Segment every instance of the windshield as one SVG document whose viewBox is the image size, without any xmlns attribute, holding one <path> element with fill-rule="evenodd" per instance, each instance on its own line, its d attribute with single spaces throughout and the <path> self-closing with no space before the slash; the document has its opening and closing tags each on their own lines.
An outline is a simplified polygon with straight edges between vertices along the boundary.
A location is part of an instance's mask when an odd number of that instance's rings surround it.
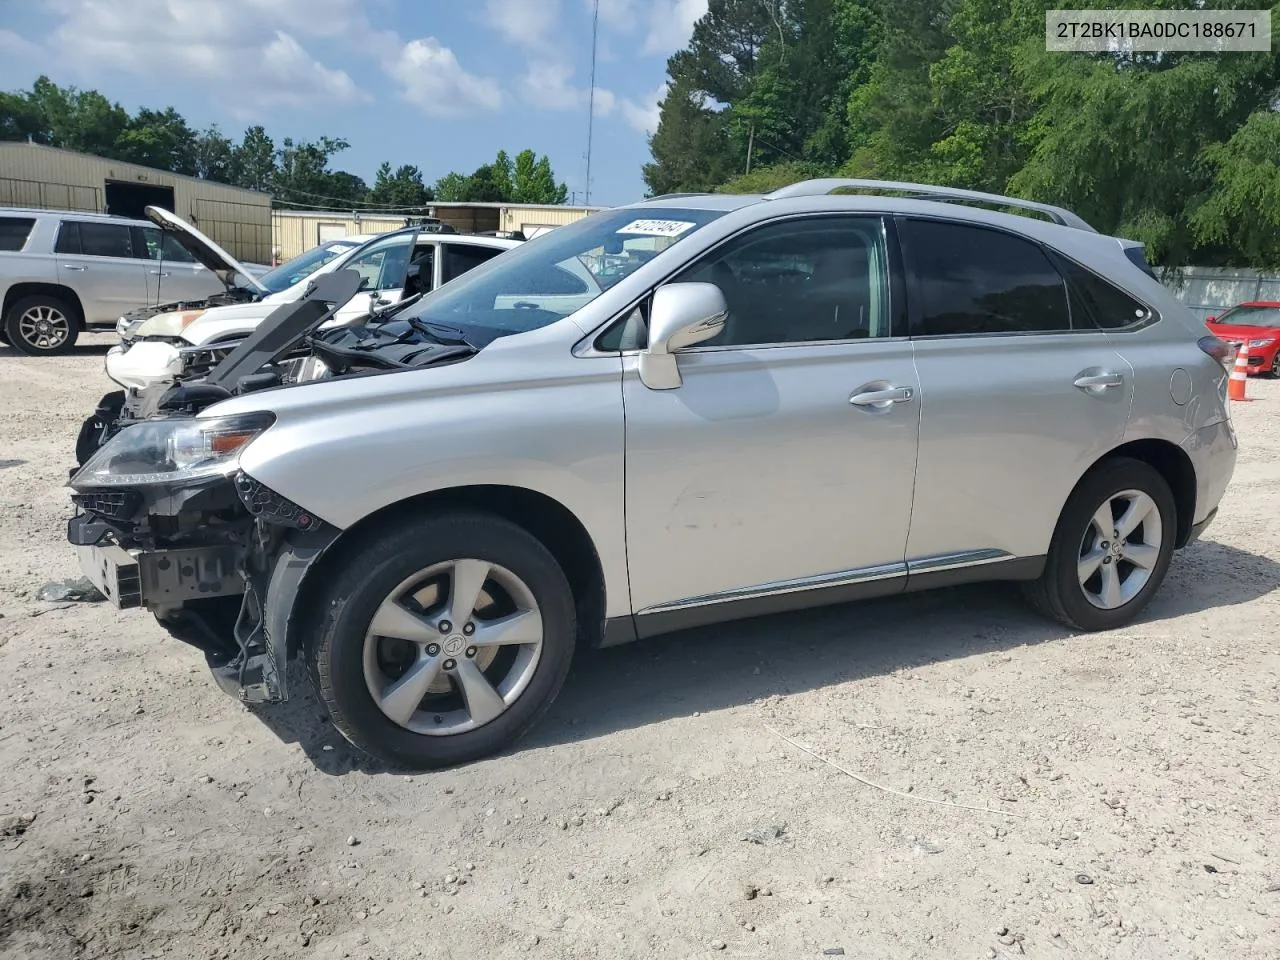
<svg viewBox="0 0 1280 960">
<path fill-rule="evenodd" d="M 1260 327 L 1280 327 L 1280 307 L 1272 306 L 1239 306 L 1219 316 L 1215 322 L 1219 324 Z"/>
<path fill-rule="evenodd" d="M 347 241 L 331 241 L 308 251 L 271 270 L 258 278 L 258 282 L 271 293 L 278 293 L 294 285 L 334 258 L 355 248 L 358 244 Z"/>
<path fill-rule="evenodd" d="M 483 342 L 506 334 L 526 332 L 547 325 L 577 311 L 671 245 L 722 215 L 725 211 L 663 208 L 649 210 L 630 208 L 599 213 L 530 240 L 454 280 L 407 310 L 405 315 L 467 331 Z"/>
</svg>

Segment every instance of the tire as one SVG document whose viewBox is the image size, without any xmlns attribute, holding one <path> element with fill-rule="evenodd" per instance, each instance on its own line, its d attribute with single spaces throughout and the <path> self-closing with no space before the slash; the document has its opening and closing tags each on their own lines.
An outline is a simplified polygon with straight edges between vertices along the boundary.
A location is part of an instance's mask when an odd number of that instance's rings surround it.
<svg viewBox="0 0 1280 960">
<path fill-rule="evenodd" d="M 16 352 L 34 356 L 48 356 L 64 354 L 74 347 L 82 326 L 77 312 L 66 302 L 56 297 L 41 294 L 17 299 L 6 312 L 3 322 L 3 336 Z"/>
<path fill-rule="evenodd" d="M 332 574 L 316 608 L 318 624 L 304 652 L 313 683 L 336 728 L 355 746 L 394 766 L 422 771 L 465 763 L 498 753 L 523 736 L 551 705 L 566 679 L 576 644 L 575 604 L 567 579 L 552 554 L 527 531 L 501 518 L 476 511 L 412 518 L 357 548 Z M 472 610 L 462 625 L 448 619 L 464 607 Z M 388 633 L 374 634 L 374 618 Z M 503 630 L 506 644 L 494 644 Z"/>
<path fill-rule="evenodd" d="M 1067 626 L 1089 632 L 1118 628 L 1134 620 L 1151 600 L 1166 575 L 1173 551 L 1177 528 L 1177 507 L 1167 482 L 1152 466 L 1134 459 L 1118 457 L 1104 461 L 1087 474 L 1070 497 L 1060 517 L 1041 578 L 1023 586 L 1029 602 L 1038 612 Z M 1118 540 L 1113 536 L 1131 507 L 1146 511 L 1141 522 Z M 1104 540 L 1099 518 L 1113 517 L 1113 527 Z M 1086 571 L 1093 571 L 1081 582 Z"/>
</svg>

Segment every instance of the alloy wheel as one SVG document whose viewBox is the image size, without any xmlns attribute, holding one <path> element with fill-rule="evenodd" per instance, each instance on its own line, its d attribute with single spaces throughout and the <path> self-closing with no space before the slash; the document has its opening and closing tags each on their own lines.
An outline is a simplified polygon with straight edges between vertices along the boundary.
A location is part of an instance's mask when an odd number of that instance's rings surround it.
<svg viewBox="0 0 1280 960">
<path fill-rule="evenodd" d="M 364 638 L 363 663 L 366 685 L 378 709 L 397 725 L 416 733 L 432 736 L 454 735 L 481 727 L 503 714 L 523 693 L 537 669 L 543 646 L 543 617 L 530 588 L 516 575 L 502 566 L 477 559 L 460 559 L 427 567 L 398 584 L 378 606 Z"/>
<path fill-rule="evenodd" d="M 1095 511 L 1082 537 L 1077 568 L 1079 582 L 1086 598 L 1093 606 L 1106 610 L 1116 609 L 1132 601 L 1148 585 L 1159 560 L 1164 533 L 1160 511 L 1152 497 L 1140 490 L 1126 490 L 1112 495 Z"/>
<path fill-rule="evenodd" d="M 35 305 L 22 312 L 18 322 L 18 332 L 24 342 L 36 350 L 47 351 L 56 349 L 66 341 L 71 332 L 71 324 L 69 318 L 60 310 L 54 307 L 45 305 Z"/>
</svg>

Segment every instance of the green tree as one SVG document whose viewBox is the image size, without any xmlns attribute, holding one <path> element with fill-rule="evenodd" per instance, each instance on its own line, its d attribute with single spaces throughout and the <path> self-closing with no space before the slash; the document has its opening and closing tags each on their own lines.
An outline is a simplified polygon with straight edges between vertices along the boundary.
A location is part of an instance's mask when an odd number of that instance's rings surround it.
<svg viewBox="0 0 1280 960">
<path fill-rule="evenodd" d="M 393 172 L 390 164 L 384 162 L 377 171 L 374 185 L 370 190 L 366 199 L 367 203 L 385 206 L 408 207 L 422 206 L 434 199 L 431 190 L 424 185 L 422 173 L 416 166 L 402 165 Z"/>
<path fill-rule="evenodd" d="M 433 189 L 437 200 L 444 202 L 462 202 L 470 179 L 465 175 L 456 172 L 452 172 L 437 180 Z"/>
<path fill-rule="evenodd" d="M 194 147 L 195 175 L 203 179 L 225 183 L 232 183 L 234 160 L 234 149 L 230 140 L 222 134 L 219 128 L 215 125 L 197 134 Z"/>
<path fill-rule="evenodd" d="M 246 129 L 241 141 L 232 151 L 230 164 L 231 182 L 238 186 L 259 191 L 266 191 L 271 187 L 276 173 L 276 150 L 275 143 L 262 126 L 258 125 Z"/>
<path fill-rule="evenodd" d="M 82 91 L 72 87 L 60 87 L 42 75 L 34 83 L 28 99 L 45 129 L 48 143 L 66 149 L 116 159 L 125 159 L 117 143 L 130 124 L 129 114 L 117 103 L 112 103 L 96 91 Z"/>
<path fill-rule="evenodd" d="M 41 113 L 24 92 L 0 93 L 0 140 L 25 141 L 29 139 L 37 143 L 48 143 L 50 135 Z"/>
<path fill-rule="evenodd" d="M 550 161 L 546 155 L 537 158 L 533 150 L 526 149 L 516 156 L 509 199 L 517 203 L 562 204 L 567 200 L 567 189 L 564 183 L 556 183 Z"/>
<path fill-rule="evenodd" d="M 113 150 L 120 159 L 150 167 L 193 176 L 197 173 L 196 153 L 197 137 L 185 120 L 174 108 L 170 107 L 161 112 L 145 108 L 141 109 L 130 119 L 126 128 L 118 137 Z"/>
</svg>

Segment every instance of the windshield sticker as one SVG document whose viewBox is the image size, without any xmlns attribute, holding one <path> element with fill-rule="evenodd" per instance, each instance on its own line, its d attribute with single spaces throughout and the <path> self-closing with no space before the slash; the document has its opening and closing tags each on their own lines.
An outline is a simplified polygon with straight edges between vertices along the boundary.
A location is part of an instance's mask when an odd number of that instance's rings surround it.
<svg viewBox="0 0 1280 960">
<path fill-rule="evenodd" d="M 615 232 L 619 234 L 641 235 L 663 237 L 677 237 L 697 225 L 693 222 L 669 220 L 649 219 L 642 219 L 633 221 Z"/>
</svg>

